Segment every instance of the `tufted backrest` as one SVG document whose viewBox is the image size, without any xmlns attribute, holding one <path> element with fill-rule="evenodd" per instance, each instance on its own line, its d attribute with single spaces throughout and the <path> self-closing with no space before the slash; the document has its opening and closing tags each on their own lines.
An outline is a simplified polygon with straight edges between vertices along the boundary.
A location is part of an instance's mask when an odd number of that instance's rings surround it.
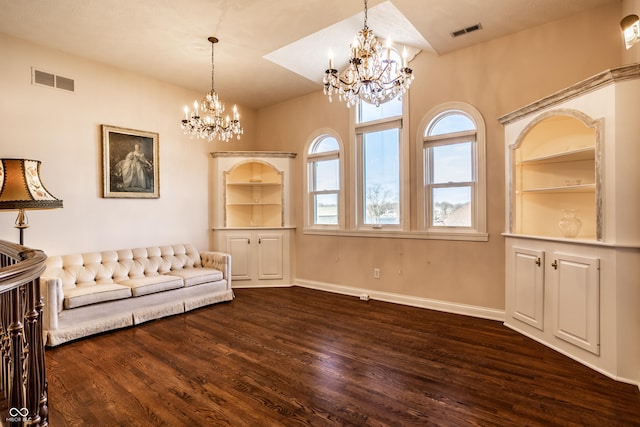
<svg viewBox="0 0 640 427">
<path fill-rule="evenodd" d="M 84 285 L 112 283 L 129 278 L 137 278 L 162 274 L 178 269 L 198 267 L 202 266 L 199 251 L 189 244 L 180 244 L 176 245 L 142 248 L 53 256 L 47 258 L 45 272 L 41 275 L 45 278 L 56 277 L 61 278 L 63 288 L 72 288 L 79 284 Z"/>
</svg>

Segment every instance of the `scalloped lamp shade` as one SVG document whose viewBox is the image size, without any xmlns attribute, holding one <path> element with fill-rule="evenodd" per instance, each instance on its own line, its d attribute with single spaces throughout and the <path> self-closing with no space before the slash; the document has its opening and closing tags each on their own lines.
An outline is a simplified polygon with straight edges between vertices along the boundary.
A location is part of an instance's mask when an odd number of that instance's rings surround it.
<svg viewBox="0 0 640 427">
<path fill-rule="evenodd" d="M 19 159 L 0 159 L 0 210 L 19 210 L 18 216 L 15 227 L 20 229 L 20 244 L 23 244 L 23 230 L 28 227 L 26 216 L 23 210 L 54 209 L 63 207 L 63 201 L 58 199 L 49 193 L 42 183 L 40 176 L 40 168 L 41 162 L 37 160 Z"/>
</svg>

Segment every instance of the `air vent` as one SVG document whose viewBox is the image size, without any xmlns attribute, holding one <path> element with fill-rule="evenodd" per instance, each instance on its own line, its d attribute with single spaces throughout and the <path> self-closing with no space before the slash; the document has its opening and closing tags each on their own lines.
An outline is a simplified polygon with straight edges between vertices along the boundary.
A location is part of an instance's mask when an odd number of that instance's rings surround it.
<svg viewBox="0 0 640 427">
<path fill-rule="evenodd" d="M 58 76 L 56 76 L 56 86 L 57 88 L 73 92 L 74 90 L 74 80 L 69 78 Z"/>
<path fill-rule="evenodd" d="M 32 82 L 33 84 L 56 88 L 68 91 L 73 92 L 75 88 L 73 79 L 55 75 L 47 72 L 35 69 L 32 69 Z"/>
<path fill-rule="evenodd" d="M 51 87 L 55 87 L 55 75 L 38 70 L 33 69 L 33 83 Z"/>
<path fill-rule="evenodd" d="M 474 25 L 452 32 L 451 31 L 451 36 L 454 38 L 482 29 L 482 25 L 479 23 Z"/>
</svg>

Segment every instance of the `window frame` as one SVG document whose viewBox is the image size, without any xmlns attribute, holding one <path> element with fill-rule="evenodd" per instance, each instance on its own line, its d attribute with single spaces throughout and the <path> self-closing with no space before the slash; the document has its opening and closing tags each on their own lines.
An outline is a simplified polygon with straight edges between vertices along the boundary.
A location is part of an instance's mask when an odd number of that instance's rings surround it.
<svg viewBox="0 0 640 427">
<path fill-rule="evenodd" d="M 321 129 L 313 134 L 309 139 L 305 145 L 304 158 L 304 163 L 303 200 L 307 201 L 303 204 L 304 218 L 305 221 L 304 226 L 305 230 L 339 230 L 345 228 L 345 188 L 344 145 L 341 139 L 337 133 L 331 129 Z M 338 190 L 329 190 L 313 191 L 313 184 L 311 181 L 315 176 L 312 170 L 314 163 L 320 161 L 334 160 L 338 159 Z M 315 206 L 313 197 L 318 194 L 337 194 L 337 201 L 338 205 L 337 210 L 338 217 L 337 224 L 316 224 L 314 220 Z M 313 146 L 317 144 L 324 138 L 331 138 L 335 139 L 338 145 L 338 150 L 316 153 L 309 153 Z"/>
<path fill-rule="evenodd" d="M 452 240 L 488 241 L 486 218 L 486 137 L 484 120 L 479 112 L 471 105 L 461 102 L 454 101 L 441 104 L 435 107 L 424 116 L 419 125 L 416 140 L 416 154 L 417 209 L 418 213 L 417 222 L 418 230 L 431 238 Z M 436 184 L 430 183 L 428 177 L 432 169 L 432 160 L 428 148 L 438 146 L 453 144 L 463 142 L 473 142 L 471 171 L 473 180 L 469 182 L 457 182 L 450 184 Z M 471 226 L 467 227 L 455 226 L 432 226 L 432 210 L 431 189 L 438 187 L 454 186 L 459 187 L 463 184 L 469 184 L 471 188 Z M 458 113 L 466 116 L 475 123 L 476 129 L 472 131 L 463 131 L 431 136 L 426 135 L 429 129 L 440 119 L 447 115 Z M 475 140 L 470 141 L 469 137 L 475 134 Z"/>
<path fill-rule="evenodd" d="M 354 151 L 353 160 L 351 164 L 351 176 L 354 177 L 352 188 L 354 199 L 350 219 L 350 228 L 358 232 L 372 232 L 377 233 L 388 232 L 395 233 L 409 230 L 410 220 L 410 192 L 409 169 L 409 156 L 410 148 L 408 126 L 409 93 L 404 93 L 402 97 L 402 114 L 386 118 L 360 123 L 358 122 L 360 103 L 356 104 L 350 117 L 350 133 L 352 140 L 350 145 Z M 364 190 L 364 163 L 363 142 L 365 133 L 399 128 L 399 153 L 399 224 L 365 224 Z"/>
</svg>

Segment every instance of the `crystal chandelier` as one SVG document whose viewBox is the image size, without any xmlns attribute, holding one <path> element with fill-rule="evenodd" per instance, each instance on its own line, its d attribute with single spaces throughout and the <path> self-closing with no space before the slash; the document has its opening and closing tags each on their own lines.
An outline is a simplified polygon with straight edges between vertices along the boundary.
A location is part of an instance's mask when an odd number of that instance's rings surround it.
<svg viewBox="0 0 640 427">
<path fill-rule="evenodd" d="M 211 60 L 212 64 L 211 73 L 211 90 L 203 99 L 200 103 L 196 100 L 193 104 L 193 111 L 186 106 L 184 107 L 185 117 L 182 121 L 181 126 L 185 134 L 210 141 L 216 138 L 224 142 L 228 142 L 235 135 L 238 140 L 243 133 L 243 129 L 240 124 L 239 115 L 235 104 L 233 108 L 233 118 L 231 119 L 228 114 L 223 120 L 222 115 L 225 109 L 224 104 L 219 100 L 218 95 L 214 89 L 214 46 L 219 40 L 215 37 L 209 37 L 208 40 L 212 46 Z"/>
<path fill-rule="evenodd" d="M 324 94 L 329 96 L 330 102 L 334 93 L 338 94 L 340 101 L 346 101 L 348 107 L 355 105 L 360 99 L 376 106 L 400 96 L 407 91 L 414 78 L 412 71 L 407 65 L 407 54 L 405 48 L 403 52 L 403 62 L 402 67 L 391 55 L 390 41 L 384 49 L 381 43 L 367 25 L 367 0 L 364 0 L 364 28 L 358 32 L 351 45 L 351 52 L 348 68 L 340 74 L 333 67 L 333 61 L 331 57 L 323 80 L 324 86 Z"/>
</svg>

